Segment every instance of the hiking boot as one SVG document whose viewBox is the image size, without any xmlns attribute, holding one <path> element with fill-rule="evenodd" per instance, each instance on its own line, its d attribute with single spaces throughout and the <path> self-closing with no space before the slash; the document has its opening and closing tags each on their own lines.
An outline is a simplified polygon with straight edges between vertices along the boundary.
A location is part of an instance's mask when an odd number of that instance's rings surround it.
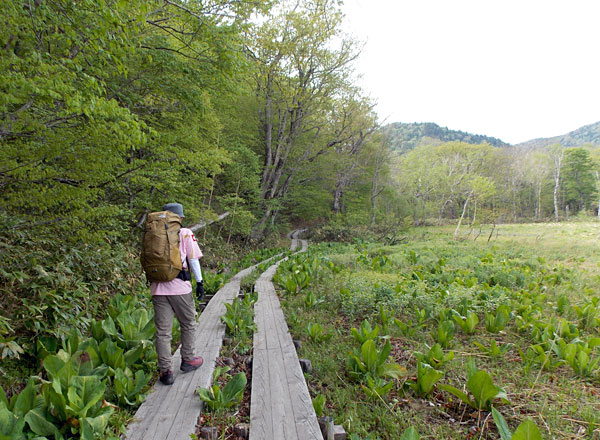
<svg viewBox="0 0 600 440">
<path fill-rule="evenodd" d="M 180 366 L 181 371 L 185 372 L 189 372 L 197 369 L 203 364 L 203 360 L 202 357 L 195 357 L 190 360 L 182 360 L 181 367 Z"/>
<path fill-rule="evenodd" d="M 165 385 L 171 385 L 174 383 L 174 379 L 173 372 L 170 370 L 166 370 L 168 371 L 162 372 L 161 371 L 160 376 L 159 378 L 160 382 L 164 384 Z"/>
</svg>

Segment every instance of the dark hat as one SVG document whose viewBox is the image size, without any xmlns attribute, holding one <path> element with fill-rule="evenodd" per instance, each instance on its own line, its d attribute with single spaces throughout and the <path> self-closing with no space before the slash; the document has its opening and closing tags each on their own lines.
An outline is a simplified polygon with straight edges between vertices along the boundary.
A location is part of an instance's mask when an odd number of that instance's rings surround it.
<svg viewBox="0 0 600 440">
<path fill-rule="evenodd" d="M 174 213 L 178 215 L 183 218 L 184 217 L 182 204 L 178 203 L 166 203 L 162 208 L 163 211 L 169 211 Z"/>
</svg>

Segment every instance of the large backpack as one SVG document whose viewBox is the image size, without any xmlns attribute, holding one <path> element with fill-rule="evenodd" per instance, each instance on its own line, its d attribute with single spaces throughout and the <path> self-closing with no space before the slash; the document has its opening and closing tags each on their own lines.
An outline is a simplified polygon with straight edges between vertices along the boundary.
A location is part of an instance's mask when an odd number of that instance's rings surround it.
<svg viewBox="0 0 600 440">
<path fill-rule="evenodd" d="M 181 221 L 178 215 L 169 211 L 162 211 L 148 214 L 145 226 L 145 231 L 142 244 L 141 261 L 142 266 L 146 274 L 147 279 L 152 282 L 163 282 L 170 281 L 177 277 L 182 268 L 182 262 L 179 248 L 180 240 L 179 234 L 181 227 Z"/>
</svg>

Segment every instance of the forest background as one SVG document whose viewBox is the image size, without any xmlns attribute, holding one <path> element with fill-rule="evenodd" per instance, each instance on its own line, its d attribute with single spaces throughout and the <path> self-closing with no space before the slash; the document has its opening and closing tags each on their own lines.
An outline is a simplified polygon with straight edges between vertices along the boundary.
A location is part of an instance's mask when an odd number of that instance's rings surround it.
<svg viewBox="0 0 600 440">
<path fill-rule="evenodd" d="M 410 135 L 411 143 L 400 143 L 414 127 L 400 124 L 382 125 L 367 94 L 355 85 L 353 62 L 360 54 L 360 43 L 343 32 L 340 0 L 262 1 L 215 0 L 204 2 L 142 0 L 9 1 L 0 4 L 5 27 L 0 37 L 0 247 L 0 344 L 5 348 L 17 345 L 26 351 L 42 335 L 62 336 L 72 326 L 84 331 L 111 295 L 143 286 L 143 276 L 136 257 L 144 215 L 174 200 L 184 204 L 188 223 L 214 220 L 225 211 L 230 214 L 201 235 L 207 266 L 222 271 L 242 249 L 271 245 L 291 226 L 311 226 L 316 239 L 339 240 L 368 236 L 393 240 L 398 230 L 414 225 L 447 223 L 466 224 L 560 220 L 575 215 L 598 215 L 599 125 L 592 127 L 594 135 L 581 141 L 497 146 L 477 136 Z M 1 357 L 14 359 L 19 353 L 8 349 Z"/>
</svg>

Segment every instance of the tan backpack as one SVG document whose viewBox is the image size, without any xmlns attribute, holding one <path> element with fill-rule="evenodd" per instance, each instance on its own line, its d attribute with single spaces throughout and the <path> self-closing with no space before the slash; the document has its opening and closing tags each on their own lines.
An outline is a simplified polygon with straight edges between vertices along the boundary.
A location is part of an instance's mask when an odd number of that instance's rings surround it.
<svg viewBox="0 0 600 440">
<path fill-rule="evenodd" d="M 142 244 L 141 261 L 142 266 L 146 274 L 147 279 L 152 282 L 161 282 L 170 281 L 177 277 L 182 268 L 182 262 L 179 248 L 180 240 L 181 218 L 176 214 L 169 211 L 161 211 L 148 214 L 145 226 L 145 231 Z"/>
</svg>

